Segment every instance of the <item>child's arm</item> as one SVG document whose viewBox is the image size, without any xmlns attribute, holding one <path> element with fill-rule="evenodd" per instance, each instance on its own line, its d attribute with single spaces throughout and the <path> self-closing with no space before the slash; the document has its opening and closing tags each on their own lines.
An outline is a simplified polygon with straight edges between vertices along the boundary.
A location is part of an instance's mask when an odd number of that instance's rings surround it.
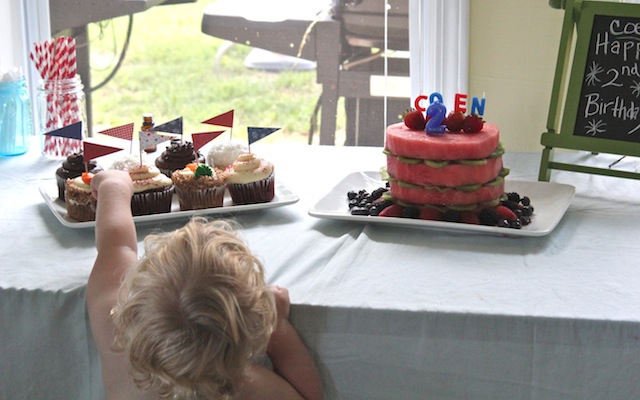
<svg viewBox="0 0 640 400">
<path fill-rule="evenodd" d="M 93 194 L 98 200 L 95 231 L 96 237 L 97 256 L 87 286 L 87 303 L 92 329 L 97 346 L 101 350 L 109 349 L 113 339 L 113 327 L 110 316 L 110 311 L 115 304 L 121 281 L 127 270 L 131 266 L 137 261 L 137 240 L 135 227 L 131 212 L 131 198 L 133 191 L 132 181 L 127 172 L 110 170 L 98 173 L 93 178 L 91 184 Z"/>
<path fill-rule="evenodd" d="M 276 287 L 272 287 L 276 300 L 278 316 L 278 324 L 270 339 L 267 351 L 273 365 L 274 372 L 291 384 L 304 399 L 322 399 L 324 394 L 318 370 L 308 350 L 295 329 L 288 319 L 290 304 L 289 295 L 287 289 Z"/>
</svg>

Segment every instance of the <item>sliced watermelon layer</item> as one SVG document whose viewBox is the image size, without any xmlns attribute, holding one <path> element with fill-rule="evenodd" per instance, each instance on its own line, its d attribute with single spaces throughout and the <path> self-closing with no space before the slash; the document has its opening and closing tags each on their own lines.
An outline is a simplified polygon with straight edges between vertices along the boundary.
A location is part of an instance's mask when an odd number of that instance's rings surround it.
<svg viewBox="0 0 640 400">
<path fill-rule="evenodd" d="M 472 184 L 481 184 L 493 181 L 499 174 L 503 167 L 502 158 L 487 158 L 485 163 L 480 165 L 471 165 L 465 164 L 449 163 L 442 167 L 435 167 L 419 162 L 415 164 L 406 162 L 399 158 L 391 155 L 387 157 L 387 170 L 391 177 L 395 179 L 413 184 L 425 186 L 445 186 L 454 187 Z"/>
<path fill-rule="evenodd" d="M 394 180 L 390 181 L 390 195 L 396 199 L 407 203 L 419 205 L 427 204 L 440 205 L 468 205 L 486 202 L 494 200 L 500 197 L 504 192 L 504 180 L 501 176 L 492 182 L 482 185 L 478 189 L 431 187 L 417 186 Z"/>
<path fill-rule="evenodd" d="M 406 127 L 404 123 L 400 122 L 389 126 L 386 131 L 386 148 L 393 154 L 397 156 L 430 160 L 475 160 L 489 157 L 499 146 L 499 130 L 496 125 L 485 122 L 482 130 L 477 133 L 448 133 L 437 135 L 428 135 L 423 131 L 414 131 Z"/>
</svg>

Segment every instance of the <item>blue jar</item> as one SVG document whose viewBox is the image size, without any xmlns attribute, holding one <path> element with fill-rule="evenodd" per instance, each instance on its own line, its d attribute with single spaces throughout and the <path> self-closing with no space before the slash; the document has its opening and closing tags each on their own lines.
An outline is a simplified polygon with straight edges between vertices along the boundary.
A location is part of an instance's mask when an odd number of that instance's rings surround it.
<svg viewBox="0 0 640 400">
<path fill-rule="evenodd" d="M 32 139 L 33 129 L 32 117 L 30 99 L 26 87 L 26 82 L 24 77 L 14 81 L 0 81 L 0 156 L 10 156 L 24 154 L 29 150 L 30 143 Z"/>
</svg>

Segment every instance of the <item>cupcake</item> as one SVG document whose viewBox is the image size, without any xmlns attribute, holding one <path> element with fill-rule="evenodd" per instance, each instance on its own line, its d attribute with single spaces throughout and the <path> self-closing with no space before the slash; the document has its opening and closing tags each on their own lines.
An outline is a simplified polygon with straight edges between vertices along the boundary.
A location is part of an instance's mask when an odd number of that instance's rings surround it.
<svg viewBox="0 0 640 400">
<path fill-rule="evenodd" d="M 197 165 L 195 163 L 187 165 L 184 169 L 173 172 L 172 178 L 179 201 L 180 210 L 190 210 L 220 207 L 223 205 L 226 177 L 224 173 L 217 168 L 212 168 L 208 165 L 202 164 Z"/>
<path fill-rule="evenodd" d="M 81 152 L 69 155 L 63 162 L 61 166 L 57 169 L 55 175 L 58 188 L 58 198 L 63 201 L 65 201 L 65 191 L 66 181 L 81 176 L 83 172 L 87 171 L 94 174 L 98 172 L 102 171 L 102 167 L 97 164 L 95 160 L 89 161 L 87 170 L 85 167 L 83 155 Z"/>
<path fill-rule="evenodd" d="M 129 173 L 133 182 L 134 189 L 134 193 L 132 197 L 132 214 L 136 216 L 163 213 L 167 213 L 171 211 L 173 191 L 174 186 L 172 180 L 163 174 L 155 167 L 147 165 L 138 165 L 130 168 Z"/>
<path fill-rule="evenodd" d="M 269 202 L 274 198 L 275 176 L 273 165 L 267 161 L 257 157 L 251 153 L 242 153 L 226 171 L 227 175 L 227 186 L 234 204 L 248 204 Z"/>
<path fill-rule="evenodd" d="M 73 219 L 80 222 L 93 221 L 95 220 L 97 202 L 91 192 L 90 184 L 93 174 L 89 173 L 83 173 L 81 176 L 66 180 L 65 185 L 66 198 L 65 203 L 68 216 Z"/>
<path fill-rule="evenodd" d="M 183 142 L 179 139 L 172 139 L 169 146 L 161 154 L 155 161 L 156 167 L 164 174 L 168 177 L 170 177 L 174 171 L 185 168 L 187 164 L 195 162 L 205 164 L 205 158 L 201 153 L 194 151 L 193 143 L 189 142 Z"/>
<path fill-rule="evenodd" d="M 247 145 L 240 141 L 230 140 L 229 141 L 216 143 L 211 146 L 207 154 L 207 164 L 214 167 L 224 170 L 234 162 L 240 154 L 249 152 Z"/>
</svg>

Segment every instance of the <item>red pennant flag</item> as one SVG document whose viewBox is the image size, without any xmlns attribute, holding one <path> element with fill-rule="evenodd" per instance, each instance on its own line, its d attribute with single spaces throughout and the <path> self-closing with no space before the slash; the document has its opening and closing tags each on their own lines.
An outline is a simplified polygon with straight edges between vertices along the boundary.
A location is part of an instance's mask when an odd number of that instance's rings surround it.
<svg viewBox="0 0 640 400">
<path fill-rule="evenodd" d="M 119 151 L 124 149 L 92 143 L 86 142 L 83 142 L 84 157 L 84 161 L 87 162 L 93 159 Z"/>
<path fill-rule="evenodd" d="M 194 151 L 197 151 L 205 145 L 226 131 L 216 131 L 214 132 L 209 132 L 195 133 L 191 135 L 194 146 Z"/>
<path fill-rule="evenodd" d="M 221 126 L 229 127 L 233 127 L 234 113 L 234 109 L 227 112 L 214 117 L 204 121 L 201 123 Z"/>
<path fill-rule="evenodd" d="M 121 126 L 108 129 L 98 132 L 98 133 L 113 137 L 114 137 L 131 141 L 133 137 L 134 123 L 129 123 Z"/>
</svg>

